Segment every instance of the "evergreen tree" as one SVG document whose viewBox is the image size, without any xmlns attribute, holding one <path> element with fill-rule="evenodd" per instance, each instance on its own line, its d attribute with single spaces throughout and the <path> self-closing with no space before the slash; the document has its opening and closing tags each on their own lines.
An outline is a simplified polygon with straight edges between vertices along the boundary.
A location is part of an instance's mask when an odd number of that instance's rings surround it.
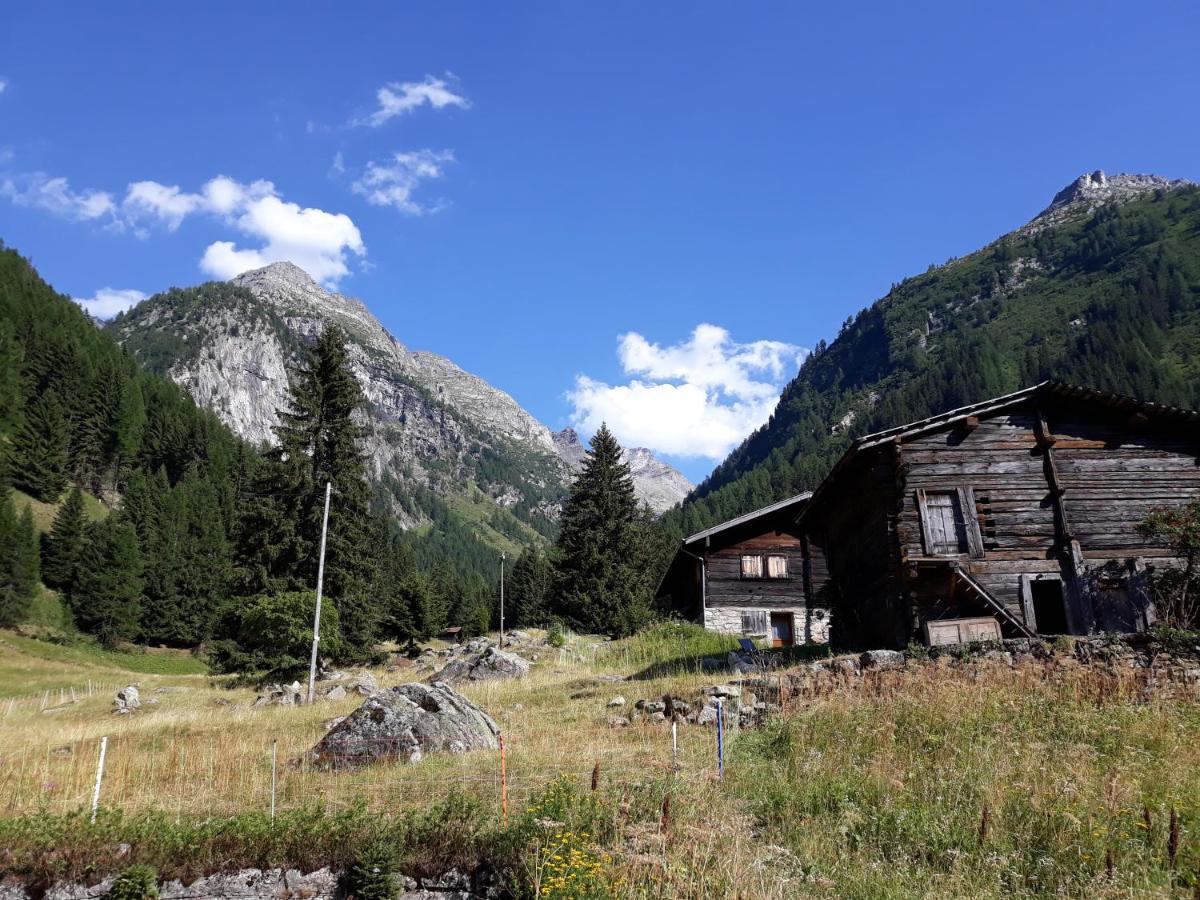
<svg viewBox="0 0 1200 900">
<path fill-rule="evenodd" d="M 350 366 L 343 332 L 331 325 L 306 352 L 304 362 L 290 382 L 288 409 L 281 410 L 281 423 L 275 431 L 280 445 L 272 453 L 260 485 L 263 498 L 247 512 L 256 533 L 239 569 L 241 581 L 261 581 L 268 590 L 309 588 L 316 582 L 326 483 L 332 484 L 325 566 L 325 593 L 339 610 L 347 656 L 364 658 L 379 635 L 379 610 L 370 600 L 377 572 L 378 547 L 382 536 L 380 524 L 371 514 L 364 456 L 360 444 L 366 432 L 353 418 L 365 401 Z"/>
<path fill-rule="evenodd" d="M 506 585 L 506 615 L 517 627 L 539 627 L 545 625 L 549 618 L 549 607 L 554 575 L 553 568 L 544 553 L 535 545 L 524 549 L 514 566 Z"/>
<path fill-rule="evenodd" d="M 44 540 L 42 563 L 42 575 L 45 585 L 68 594 L 75 582 L 78 566 L 84 546 L 87 521 L 82 492 L 77 486 L 68 495 L 57 511 L 50 531 Z"/>
<path fill-rule="evenodd" d="M 13 475 L 16 485 L 44 502 L 55 502 L 67 483 L 67 449 L 68 425 L 60 404 L 53 395 L 42 395 L 26 405 L 23 420 L 13 439 Z"/>
<path fill-rule="evenodd" d="M 604 424 L 593 437 L 583 467 L 574 480 L 562 517 L 562 527 L 556 546 L 556 601 L 560 614 L 578 629 L 617 636 L 629 635 L 649 619 L 649 606 L 644 586 L 645 574 L 638 572 L 638 509 L 628 464 L 622 460 L 621 447 Z"/>
<path fill-rule="evenodd" d="M 374 587 L 375 607 L 381 611 L 380 630 L 382 635 L 402 644 L 426 636 L 421 633 L 420 627 L 423 611 L 409 588 L 409 580 L 417 569 L 410 545 L 399 537 L 393 537 L 387 544 L 379 564 L 379 574 Z"/>
<path fill-rule="evenodd" d="M 136 531 L 132 525 L 114 516 L 88 527 L 86 546 L 82 558 L 77 580 L 77 587 L 71 597 L 72 610 L 81 629 L 94 635 L 109 646 L 138 636 L 142 597 L 142 563 Z"/>
<path fill-rule="evenodd" d="M 11 626 L 19 623 L 25 616 L 31 599 L 36 593 L 39 581 L 38 541 L 30 507 L 27 503 L 20 517 L 16 515 L 9 490 L 4 488 L 0 490 L 0 626 Z"/>
</svg>

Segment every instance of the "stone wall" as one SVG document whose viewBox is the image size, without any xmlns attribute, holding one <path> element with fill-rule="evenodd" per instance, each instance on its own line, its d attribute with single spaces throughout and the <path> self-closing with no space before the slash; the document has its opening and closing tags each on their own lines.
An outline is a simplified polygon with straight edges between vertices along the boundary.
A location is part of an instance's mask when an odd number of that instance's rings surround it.
<svg viewBox="0 0 1200 900">
<path fill-rule="evenodd" d="M 704 612 L 704 625 L 706 629 L 723 634 L 742 636 L 742 612 L 765 612 L 769 617 L 770 613 L 786 612 L 793 614 L 793 632 L 796 643 L 827 644 L 829 639 L 830 615 L 829 610 L 822 608 L 813 608 L 811 615 L 803 604 L 789 607 L 758 608 L 749 606 L 727 607 L 707 607 Z"/>
</svg>

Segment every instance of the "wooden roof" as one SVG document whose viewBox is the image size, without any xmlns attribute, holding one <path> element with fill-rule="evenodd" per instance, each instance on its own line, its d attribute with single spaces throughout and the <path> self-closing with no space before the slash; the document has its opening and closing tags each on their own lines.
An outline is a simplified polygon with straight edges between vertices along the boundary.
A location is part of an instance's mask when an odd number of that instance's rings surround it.
<svg viewBox="0 0 1200 900">
<path fill-rule="evenodd" d="M 1131 414 L 1139 413 L 1156 419 L 1191 425 L 1200 424 L 1200 412 L 1049 380 L 1012 393 L 949 411 L 921 420 L 866 435 L 855 439 L 812 495 L 812 502 L 801 511 L 798 518 L 815 505 L 826 494 L 837 477 L 862 451 L 894 442 L 898 443 L 930 432 L 954 427 L 969 418 L 988 416 L 1038 396 L 1048 395 L 1061 400 L 1094 405 Z"/>
<path fill-rule="evenodd" d="M 782 510 L 794 505 L 806 502 L 812 496 L 812 492 L 804 492 L 721 523 L 687 537 L 682 541 L 685 546 L 727 530 L 752 521 L 763 516 Z"/>
</svg>

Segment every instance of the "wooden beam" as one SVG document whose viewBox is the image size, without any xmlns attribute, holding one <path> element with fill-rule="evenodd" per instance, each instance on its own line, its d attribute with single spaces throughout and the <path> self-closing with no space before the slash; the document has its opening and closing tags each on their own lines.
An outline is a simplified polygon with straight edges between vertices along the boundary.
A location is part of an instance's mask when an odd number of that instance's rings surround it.
<svg viewBox="0 0 1200 900">
<path fill-rule="evenodd" d="M 966 416 L 961 423 L 961 428 L 968 433 L 972 432 L 979 427 L 980 421 L 980 417 L 976 415 Z"/>
</svg>

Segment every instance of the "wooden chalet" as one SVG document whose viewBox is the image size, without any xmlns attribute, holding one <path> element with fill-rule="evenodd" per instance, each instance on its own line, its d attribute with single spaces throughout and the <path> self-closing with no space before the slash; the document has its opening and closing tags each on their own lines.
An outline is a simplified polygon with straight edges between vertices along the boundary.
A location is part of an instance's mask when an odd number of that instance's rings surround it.
<svg viewBox="0 0 1200 900">
<path fill-rule="evenodd" d="M 793 526 L 771 523 L 827 562 L 827 583 L 810 585 L 832 598 L 835 643 L 847 647 L 902 647 L 913 641 L 952 643 L 980 638 L 1140 631 L 1156 619 L 1148 588 L 1157 569 L 1178 564 L 1169 550 L 1139 535 L 1136 527 L 1152 508 L 1200 497 L 1200 413 L 1048 381 L 1028 389 L 857 439 L 811 498 L 798 509 Z M 723 583 L 719 604 L 734 600 Z"/>
<path fill-rule="evenodd" d="M 828 640 L 829 610 L 819 605 L 813 591 L 814 582 L 825 583 L 824 561 L 814 553 L 795 522 L 812 494 L 805 493 L 754 511 L 685 538 L 657 589 L 659 603 L 713 631 L 767 639 L 774 647 Z"/>
</svg>

